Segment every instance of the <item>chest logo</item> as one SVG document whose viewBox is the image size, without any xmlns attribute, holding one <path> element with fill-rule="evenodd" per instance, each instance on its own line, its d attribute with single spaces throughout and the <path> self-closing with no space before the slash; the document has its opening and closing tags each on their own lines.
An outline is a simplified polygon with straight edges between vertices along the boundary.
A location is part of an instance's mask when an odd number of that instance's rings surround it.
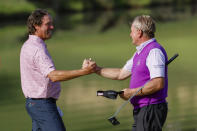
<svg viewBox="0 0 197 131">
<path fill-rule="evenodd" d="M 138 60 L 137 65 L 138 67 L 140 64 L 140 60 Z"/>
</svg>

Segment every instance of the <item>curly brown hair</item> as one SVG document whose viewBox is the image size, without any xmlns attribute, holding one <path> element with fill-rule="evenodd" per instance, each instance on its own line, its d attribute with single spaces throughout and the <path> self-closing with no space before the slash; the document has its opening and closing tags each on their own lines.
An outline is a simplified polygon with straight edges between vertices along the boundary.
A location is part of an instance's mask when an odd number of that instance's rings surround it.
<svg viewBox="0 0 197 131">
<path fill-rule="evenodd" d="M 36 10 L 32 12 L 30 16 L 28 17 L 27 24 L 29 34 L 32 35 L 36 32 L 35 25 L 36 25 L 40 26 L 42 23 L 42 19 L 44 16 L 49 14 L 47 10 L 43 9 L 36 9 Z"/>
</svg>

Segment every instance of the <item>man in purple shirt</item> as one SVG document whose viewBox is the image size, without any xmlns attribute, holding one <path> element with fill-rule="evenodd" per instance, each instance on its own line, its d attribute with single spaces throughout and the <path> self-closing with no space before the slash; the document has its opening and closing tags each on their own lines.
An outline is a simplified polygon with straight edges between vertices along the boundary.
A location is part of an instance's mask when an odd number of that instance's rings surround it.
<svg viewBox="0 0 197 131">
<path fill-rule="evenodd" d="M 26 109 L 32 120 L 32 130 L 35 131 L 65 131 L 66 129 L 64 125 L 61 117 L 57 109 L 56 101 L 59 97 L 61 88 L 60 87 L 60 81 L 64 81 L 72 79 L 81 76 L 93 73 L 95 70 L 96 64 L 93 62 L 77 70 L 56 70 L 54 64 L 48 51 L 46 45 L 44 41 L 52 37 L 52 31 L 54 28 L 52 18 L 50 14 L 45 10 L 41 9 L 37 9 L 28 17 L 27 24 L 29 33 L 29 37 L 27 41 L 23 45 L 21 49 L 20 58 L 21 83 L 23 92 L 26 99 Z"/>
<path fill-rule="evenodd" d="M 127 61 L 123 68 L 102 68 L 97 66 L 97 74 L 104 77 L 116 80 L 122 80 L 126 79 L 130 77 L 131 79 L 129 88 L 123 89 L 124 93 L 121 94 L 120 97 L 127 100 L 136 93 L 139 88 L 144 87 L 131 101 L 131 103 L 134 107 L 133 114 L 134 119 L 134 123 L 132 127 L 132 131 L 161 131 L 167 116 L 167 110 L 168 110 L 166 101 L 168 85 L 167 67 L 165 64 L 168 58 L 166 53 L 163 47 L 159 44 L 157 42 L 154 36 L 156 29 L 154 20 L 149 16 L 143 15 L 141 16 L 137 16 L 132 23 L 130 36 L 134 45 L 135 45 L 137 50 L 131 59 Z M 91 62 L 87 60 L 85 63 Z"/>
</svg>

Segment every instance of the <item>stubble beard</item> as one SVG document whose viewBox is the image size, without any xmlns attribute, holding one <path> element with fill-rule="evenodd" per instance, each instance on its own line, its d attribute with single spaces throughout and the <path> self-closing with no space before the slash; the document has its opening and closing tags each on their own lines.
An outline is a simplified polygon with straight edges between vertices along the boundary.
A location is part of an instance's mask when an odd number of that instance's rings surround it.
<svg viewBox="0 0 197 131">
<path fill-rule="evenodd" d="M 46 39 L 50 39 L 52 36 L 52 30 L 50 30 L 46 32 Z"/>
</svg>

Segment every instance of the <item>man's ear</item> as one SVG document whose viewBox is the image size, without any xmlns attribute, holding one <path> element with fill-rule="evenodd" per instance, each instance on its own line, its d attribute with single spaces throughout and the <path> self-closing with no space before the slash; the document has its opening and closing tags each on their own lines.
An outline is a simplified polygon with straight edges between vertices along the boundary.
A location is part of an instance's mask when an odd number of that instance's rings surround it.
<svg viewBox="0 0 197 131">
<path fill-rule="evenodd" d="M 34 27 L 37 31 L 39 27 L 38 25 L 34 25 Z"/>
<path fill-rule="evenodd" d="M 38 30 L 39 32 L 39 26 L 38 25 L 34 25 L 35 30 L 35 34 Z"/>
<path fill-rule="evenodd" d="M 142 30 L 138 30 L 139 32 L 139 37 L 141 38 L 143 35 L 143 31 Z"/>
</svg>

